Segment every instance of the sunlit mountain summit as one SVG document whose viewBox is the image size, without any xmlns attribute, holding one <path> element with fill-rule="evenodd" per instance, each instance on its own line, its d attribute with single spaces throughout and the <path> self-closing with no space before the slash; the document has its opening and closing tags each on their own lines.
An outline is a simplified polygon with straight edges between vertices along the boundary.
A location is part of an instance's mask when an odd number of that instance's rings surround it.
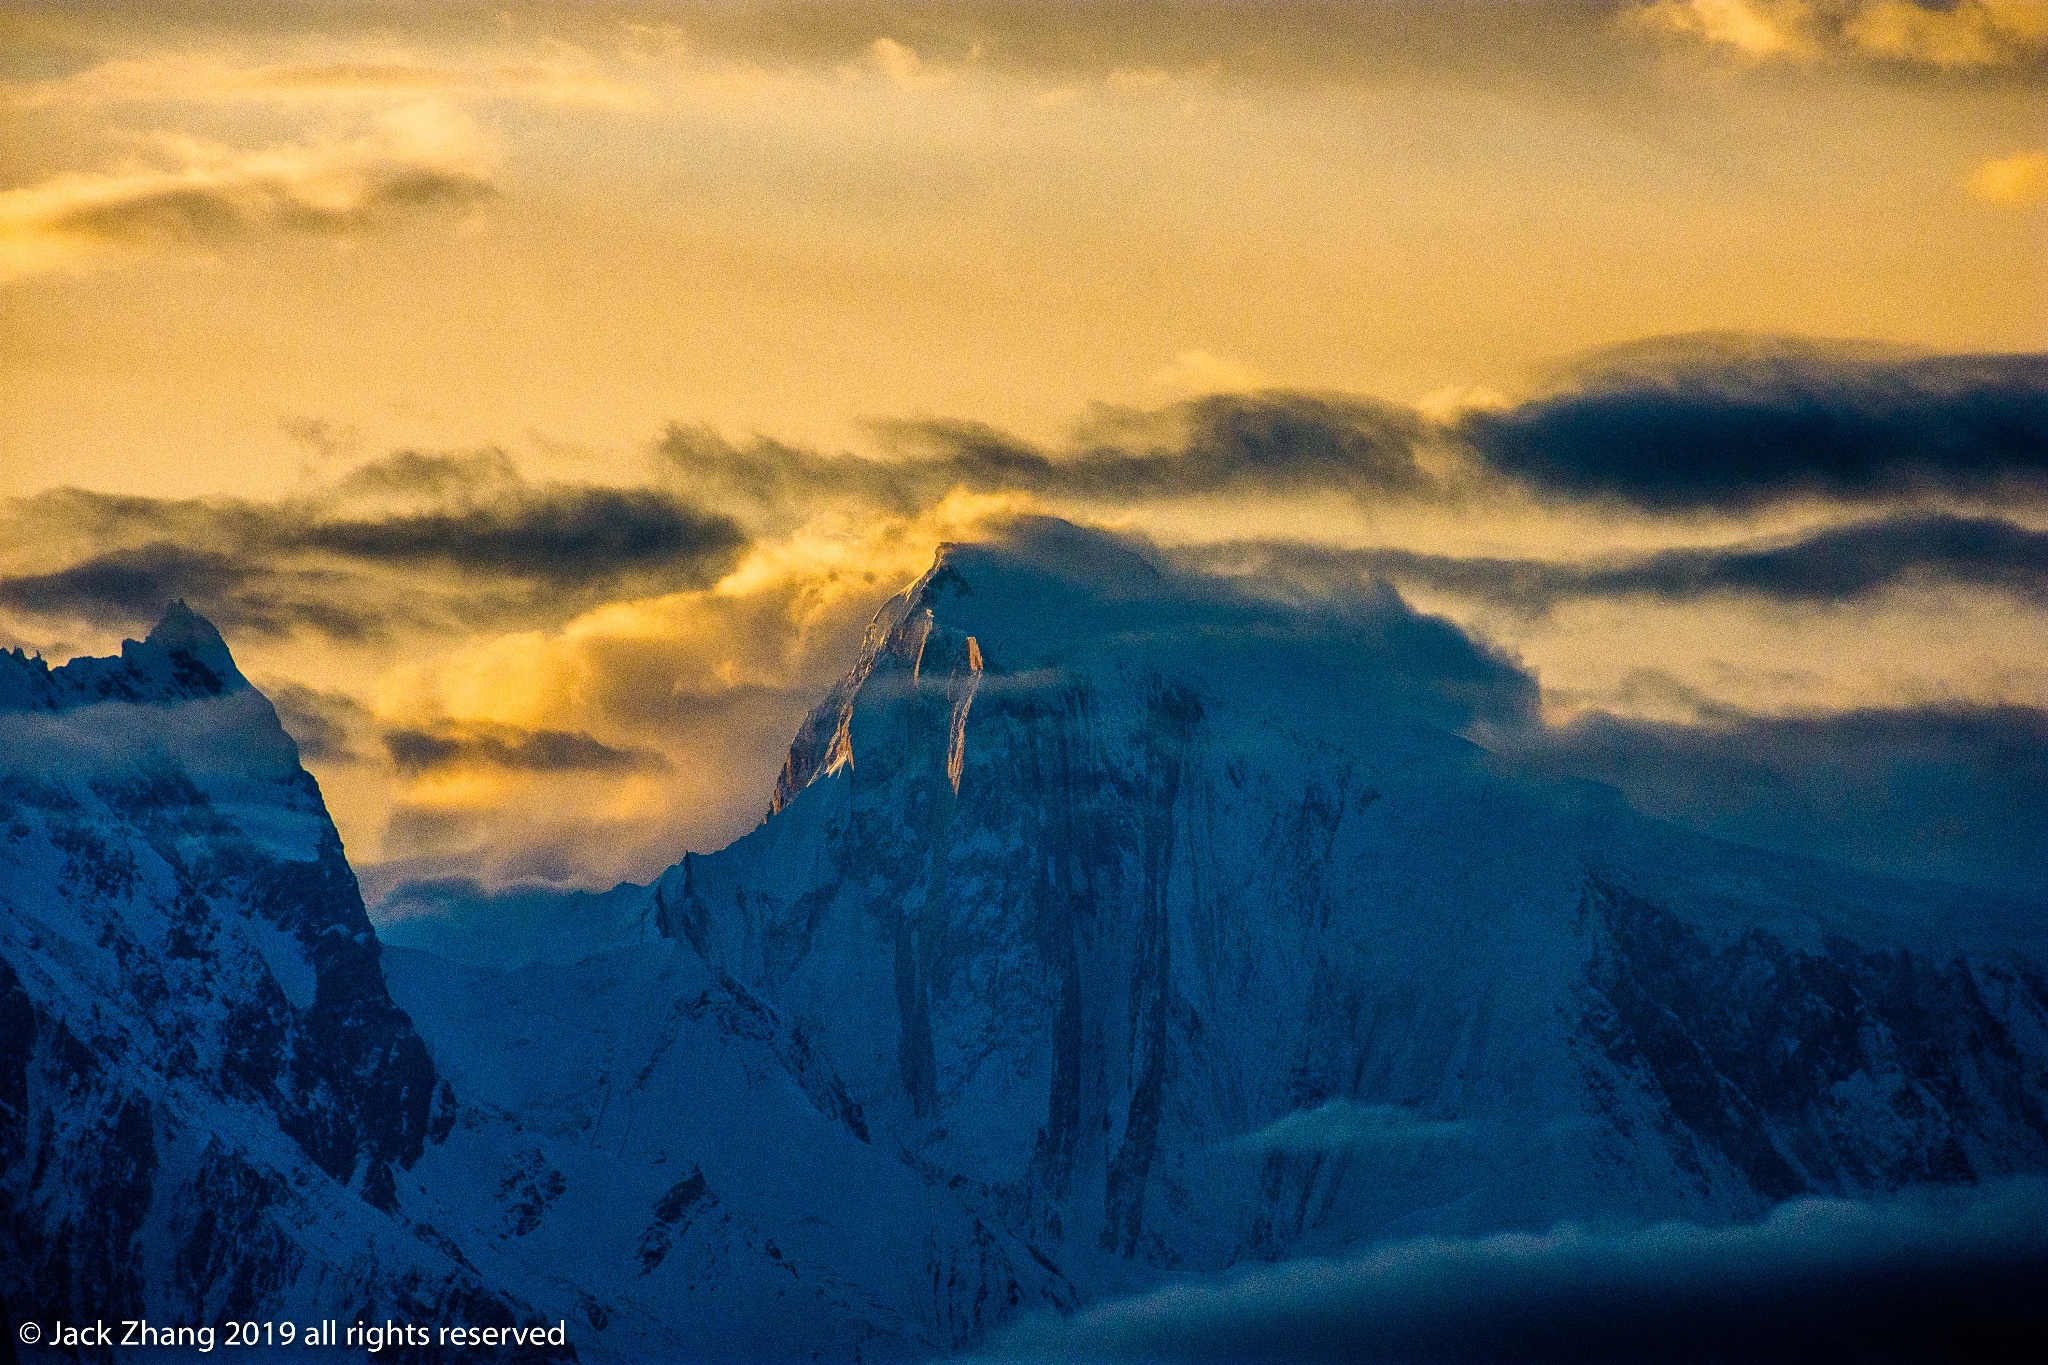
<svg viewBox="0 0 2048 1365">
<path fill-rule="evenodd" d="M 7 1302 L 52 1315 L 366 1314 L 568 1324 L 566 1352 L 585 1358 L 890 1359 L 1045 1343 L 1044 1323 L 1095 1323 L 1128 1295 L 1422 1245 L 1485 1262 L 1491 1234 L 1681 1222 L 1702 1237 L 1818 1196 L 1839 1213 L 1910 1186 L 1969 1188 L 2009 1210 L 2048 1169 L 2048 952 L 2039 905 L 1744 849 L 1641 816 L 1609 788 L 1526 777 L 1464 735 L 1534 723 L 1535 685 L 1521 668 L 1386 590 L 1350 605 L 1302 605 L 1161 565 L 1135 541 L 1029 518 L 983 544 L 950 546 L 878 615 L 851 667 L 796 735 L 762 825 L 730 846 L 603 895 L 533 896 L 511 915 L 487 897 L 373 931 L 311 778 L 212 628 L 180 607 L 117 661 L 0 660 L 7 841 L 0 848 L 0 1124 Z M 1173 1354 L 1200 1344 L 1126 1334 L 1054 1340 L 1054 1353 Z M 1954 1226 L 2038 1265 L 2042 1238 L 1976 1212 Z"/>
</svg>

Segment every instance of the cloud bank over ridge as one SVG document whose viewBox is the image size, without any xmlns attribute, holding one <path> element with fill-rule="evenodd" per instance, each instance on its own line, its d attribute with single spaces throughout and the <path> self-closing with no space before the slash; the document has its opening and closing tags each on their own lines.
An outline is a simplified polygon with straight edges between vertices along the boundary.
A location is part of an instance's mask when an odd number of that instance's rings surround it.
<svg viewBox="0 0 2048 1365">
<path fill-rule="evenodd" d="M 2034 1290 L 2048 1270 L 2048 1189 L 2037 1178 L 1914 1193 L 1879 1202 L 1805 1198 L 1782 1205 L 1760 1224 L 1719 1227 L 1674 1223 L 1626 1231 L 1583 1229 L 1392 1243 L 1344 1260 L 1297 1260 L 1090 1308 L 1067 1320 L 1026 1322 L 1000 1344 L 996 1358 L 1016 1360 L 1511 1362 L 1696 1362 L 2019 1360 L 2048 1327 L 2048 1309 Z"/>
</svg>

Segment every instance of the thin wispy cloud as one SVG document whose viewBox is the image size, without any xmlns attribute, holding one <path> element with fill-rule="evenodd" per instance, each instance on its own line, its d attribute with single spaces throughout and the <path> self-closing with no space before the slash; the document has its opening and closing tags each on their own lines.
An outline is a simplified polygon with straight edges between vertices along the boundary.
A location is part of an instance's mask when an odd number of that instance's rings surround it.
<svg viewBox="0 0 2048 1365">
<path fill-rule="evenodd" d="M 261 234 L 344 235 L 376 230 L 413 217 L 466 215 L 494 195 L 492 143 L 469 118 L 442 105 L 416 104 L 384 112 L 361 134 L 247 149 L 176 133 L 151 133 L 130 163 L 114 169 L 60 174 L 36 184 L 0 193 L 0 283 L 55 272 L 78 273 L 155 251 L 210 248 Z"/>
<path fill-rule="evenodd" d="M 1463 1140 L 1471 1135 L 1471 1125 L 1459 1121 L 1430 1118 L 1412 1109 L 1392 1104 L 1364 1104 L 1340 1097 L 1287 1114 L 1262 1128 L 1234 1139 L 1228 1145 L 1231 1150 L 1252 1155 L 1286 1154 L 1297 1155 L 1357 1150 L 1404 1149 Z"/>
<path fill-rule="evenodd" d="M 1719 597 L 1778 603 L 1839 604 L 1896 590 L 1969 588 L 2004 593 L 2033 606 L 2048 606 L 2048 533 L 1998 519 L 1935 514 L 1898 516 L 1839 524 L 1792 536 L 1710 547 L 1681 547 L 1644 554 L 1556 560 L 1444 555 L 1397 548 L 1342 549 L 1307 545 L 1246 542 L 1182 552 L 1184 557 L 1225 573 L 1269 575 L 1298 583 L 1310 593 L 1336 591 L 1378 578 L 1470 597 L 1534 616 L 1577 600 L 1647 598 L 1676 603 Z"/>
<path fill-rule="evenodd" d="M 413 776 L 436 770 L 467 767 L 499 768 L 538 773 L 583 772 L 612 773 L 664 768 L 668 761 L 651 749 L 610 744 L 584 732 L 473 723 L 453 723 L 429 729 L 398 728 L 387 731 L 381 739 L 390 759 L 402 774 Z"/>
<path fill-rule="evenodd" d="M 519 101 L 561 107 L 628 108 L 643 102 L 646 91 L 608 72 L 588 51 L 557 41 L 518 51 L 447 60 L 381 44 L 340 44 L 279 60 L 241 60 L 213 50 L 166 51 L 105 61 L 62 76 L 0 82 L 0 104 L 28 111 L 69 107 L 110 110 L 128 106 L 196 105 L 203 106 L 377 105 L 425 100 Z"/>
</svg>

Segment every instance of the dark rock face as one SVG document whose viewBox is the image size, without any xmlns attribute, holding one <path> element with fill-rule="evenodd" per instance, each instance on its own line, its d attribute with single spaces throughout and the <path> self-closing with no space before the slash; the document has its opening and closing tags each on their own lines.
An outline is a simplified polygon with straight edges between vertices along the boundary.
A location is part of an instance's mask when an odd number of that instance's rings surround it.
<svg viewBox="0 0 2048 1365">
<path fill-rule="evenodd" d="M 338 1265 L 307 1229 L 331 1218 L 411 1239 L 395 1221 L 395 1175 L 420 1159 L 438 1079 L 423 1043 L 385 988 L 375 934 L 319 792 L 266 700 L 244 681 L 212 626 L 178 606 L 145 642 L 128 642 L 120 659 L 80 660 L 57 670 L 10 654 L 0 664 L 0 971 L 0 1286 L 16 1309 L 79 1322 L 126 1313 L 196 1321 L 301 1306 L 317 1291 L 338 1311 L 391 1302 L 442 1277 L 447 1294 L 483 1289 L 438 1255 L 389 1279 L 361 1259 L 375 1233 Z"/>
<path fill-rule="evenodd" d="M 2026 959 L 1934 958 L 1904 948 L 1872 949 L 1835 934 L 1804 951 L 1759 928 L 1717 945 L 1677 914 L 1596 878 L 1587 885 L 1583 913 L 1596 946 L 1587 970 L 1587 1028 L 1611 1061 L 1661 1100 L 1667 1134 L 1681 1153 L 1712 1152 L 1742 1174 L 1757 1193 L 1771 1199 L 1974 1179 L 2009 1166 L 2010 1158 L 1986 1154 L 2015 1142 L 2048 1159 L 2048 1059 L 2039 1048 L 2048 1031 L 2048 982 Z"/>
</svg>

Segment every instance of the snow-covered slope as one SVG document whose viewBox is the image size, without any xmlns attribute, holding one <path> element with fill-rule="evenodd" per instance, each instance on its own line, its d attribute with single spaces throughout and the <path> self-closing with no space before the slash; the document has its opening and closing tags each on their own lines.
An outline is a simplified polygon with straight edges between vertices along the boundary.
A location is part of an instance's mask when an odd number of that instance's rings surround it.
<svg viewBox="0 0 2048 1365">
<path fill-rule="evenodd" d="M 426 953 L 388 949 L 387 968 L 396 995 L 418 1021 L 459 1094 L 481 1097 L 415 1169 L 406 1205 L 458 1240 L 492 1281 L 517 1285 L 550 1316 L 575 1320 L 584 1355 L 628 1359 L 893 1359 L 938 1354 L 975 1341 L 1018 1308 L 1059 1310 L 1077 1303 L 1070 1286 L 1020 1239 L 978 1219 L 948 1184 L 873 1138 L 862 1113 L 807 1036 L 737 984 L 714 974 L 688 944 L 657 941 L 564 964 L 535 964 L 507 974 L 459 967 Z"/>
<path fill-rule="evenodd" d="M 1334 1249 L 1398 1233 L 1546 1225 L 1557 1218 L 1745 1217 L 1789 1195 L 2048 1170 L 2048 982 L 2037 911 L 1732 848 L 1639 817 L 1607 790 L 1517 781 L 1452 732 L 1478 718 L 1512 719 L 1531 703 L 1526 675 L 1391 596 L 1345 611 L 1280 606 L 1162 571 L 1126 543 L 1055 522 L 1025 522 L 1004 543 L 953 548 L 880 616 L 856 665 L 797 737 L 765 825 L 720 853 L 686 858 L 651 889 L 660 923 L 805 1029 L 834 1064 L 878 1138 L 962 1178 L 985 1217 L 1040 1245 L 1091 1296 L 1185 1269 Z"/>
<path fill-rule="evenodd" d="M 17 652 L 0 656 L 0 1209 L 0 1274 L 14 1310 L 77 1322 L 139 1315 L 194 1324 L 275 1311 L 509 1323 L 528 1314 L 397 1212 L 397 1188 L 452 1109 L 420 1038 L 384 989 L 374 934 L 318 791 L 268 702 L 242 678 L 218 633 L 181 605 L 117 659 L 82 659 L 54 670 Z"/>
</svg>

